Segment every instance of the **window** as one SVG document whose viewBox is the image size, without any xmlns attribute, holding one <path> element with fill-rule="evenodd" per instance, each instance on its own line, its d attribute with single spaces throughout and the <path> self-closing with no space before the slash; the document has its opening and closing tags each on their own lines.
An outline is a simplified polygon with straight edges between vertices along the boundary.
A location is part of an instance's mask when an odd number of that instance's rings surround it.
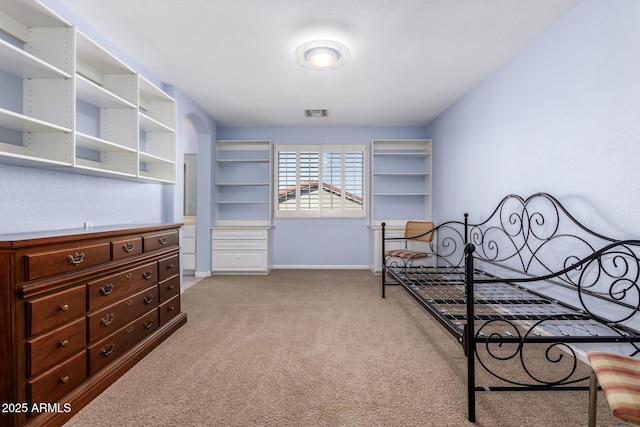
<svg viewBox="0 0 640 427">
<path fill-rule="evenodd" d="M 365 190 L 365 145 L 276 145 L 276 190 L 275 217 L 366 217 Z"/>
</svg>

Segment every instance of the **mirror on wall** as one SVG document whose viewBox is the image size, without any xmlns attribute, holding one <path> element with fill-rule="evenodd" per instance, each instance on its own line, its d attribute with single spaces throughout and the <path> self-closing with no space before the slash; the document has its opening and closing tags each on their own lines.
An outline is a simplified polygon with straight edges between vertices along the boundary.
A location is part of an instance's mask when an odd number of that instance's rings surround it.
<svg viewBox="0 0 640 427">
<path fill-rule="evenodd" d="M 184 154 L 184 216 L 196 216 L 197 173 L 196 154 Z"/>
</svg>

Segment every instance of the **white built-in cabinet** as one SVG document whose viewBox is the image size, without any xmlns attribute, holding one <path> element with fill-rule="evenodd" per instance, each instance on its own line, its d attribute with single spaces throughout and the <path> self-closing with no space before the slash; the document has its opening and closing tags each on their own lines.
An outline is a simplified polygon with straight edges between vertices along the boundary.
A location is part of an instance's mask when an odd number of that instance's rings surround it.
<svg viewBox="0 0 640 427">
<path fill-rule="evenodd" d="M 267 140 L 220 140 L 216 142 L 214 179 L 215 185 L 215 225 L 212 231 L 212 269 L 215 274 L 241 274 L 254 273 L 267 274 L 271 268 L 272 191 L 272 143 Z"/>
<path fill-rule="evenodd" d="M 185 217 L 185 223 L 183 227 L 183 239 L 181 244 L 182 254 L 181 262 L 184 271 L 195 272 L 196 270 L 196 224 L 188 221 Z"/>
<path fill-rule="evenodd" d="M 4 0 L 0 5 L 0 118 L 0 162 L 28 166 L 49 168 L 111 177 L 173 183 L 175 179 L 176 159 L 175 129 L 176 125 L 176 104 L 173 99 L 60 17 L 36 0 Z"/>
<path fill-rule="evenodd" d="M 372 243 L 370 257 L 370 268 L 375 272 L 381 272 L 381 224 L 385 222 L 387 237 L 401 237 L 407 220 L 432 220 L 432 182 L 431 177 L 432 141 L 427 139 L 413 139 L 409 140 L 372 140 L 371 155 L 371 199 L 370 222 Z"/>
</svg>

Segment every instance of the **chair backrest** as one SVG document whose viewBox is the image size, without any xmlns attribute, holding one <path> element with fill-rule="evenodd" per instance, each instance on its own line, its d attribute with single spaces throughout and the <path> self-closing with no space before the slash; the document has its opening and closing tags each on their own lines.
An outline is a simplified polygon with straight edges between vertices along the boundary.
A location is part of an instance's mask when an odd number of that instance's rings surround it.
<svg viewBox="0 0 640 427">
<path fill-rule="evenodd" d="M 428 242 L 432 241 L 433 235 L 435 233 L 430 233 L 434 228 L 434 223 L 430 221 L 407 221 L 405 228 L 405 232 L 404 237 L 419 241 Z"/>
</svg>

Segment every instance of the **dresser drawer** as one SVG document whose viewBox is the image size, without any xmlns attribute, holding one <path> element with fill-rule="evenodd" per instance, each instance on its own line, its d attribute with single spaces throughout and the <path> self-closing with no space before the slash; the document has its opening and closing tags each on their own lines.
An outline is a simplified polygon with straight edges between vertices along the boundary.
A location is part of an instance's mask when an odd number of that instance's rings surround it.
<svg viewBox="0 0 640 427">
<path fill-rule="evenodd" d="M 32 299 L 26 302 L 28 336 L 34 335 L 80 317 L 84 317 L 86 310 L 86 293 L 85 286 L 81 285 L 62 291 L 42 297 Z"/>
<path fill-rule="evenodd" d="M 178 254 L 173 256 L 159 260 L 159 281 L 162 281 L 176 275 L 180 274 L 180 258 Z"/>
<path fill-rule="evenodd" d="M 242 251 L 246 250 L 251 251 L 259 251 L 267 249 L 267 240 L 250 240 L 214 240 L 212 250 L 223 250 Z"/>
<path fill-rule="evenodd" d="M 159 320 L 161 326 L 170 319 L 180 312 L 180 295 L 178 294 L 166 302 L 160 305 L 159 310 Z"/>
<path fill-rule="evenodd" d="M 86 351 L 83 350 L 71 358 L 36 377 L 27 382 L 27 386 L 30 403 L 42 403 L 55 402 L 81 384 L 87 378 L 87 366 Z"/>
<path fill-rule="evenodd" d="M 158 287 L 154 285 L 144 290 L 97 311 L 90 313 L 87 317 L 89 332 L 88 341 L 92 342 L 115 331 L 121 326 L 130 322 L 148 311 L 152 307 L 158 306 Z"/>
<path fill-rule="evenodd" d="M 109 262 L 111 258 L 110 244 L 107 242 L 103 243 L 72 246 L 63 249 L 59 249 L 31 254 L 25 256 L 27 280 L 34 280 L 40 278 L 73 271 Z"/>
<path fill-rule="evenodd" d="M 167 301 L 180 292 L 180 277 L 179 275 L 172 278 L 162 282 L 158 283 L 159 293 L 159 302 L 163 303 Z"/>
<path fill-rule="evenodd" d="M 213 270 L 218 271 L 267 271 L 267 256 L 266 252 L 215 252 L 214 250 L 212 257 Z"/>
<path fill-rule="evenodd" d="M 222 240 L 248 239 L 249 240 L 263 240 L 267 239 L 267 230 L 213 230 L 212 234 L 212 238 L 214 241 L 219 239 Z"/>
<path fill-rule="evenodd" d="M 143 248 L 144 252 L 149 252 L 151 251 L 179 245 L 179 240 L 178 231 L 177 230 L 173 231 L 155 234 L 147 235 L 143 236 Z"/>
<path fill-rule="evenodd" d="M 103 305 L 114 302 L 121 298 L 138 290 L 143 289 L 153 284 L 157 284 L 158 272 L 158 263 L 155 261 L 147 264 L 93 281 L 88 284 L 88 298 L 89 310 L 92 310 Z"/>
<path fill-rule="evenodd" d="M 115 260 L 125 258 L 136 255 L 141 254 L 143 250 L 142 241 L 142 237 L 131 237 L 133 238 L 114 241 L 111 242 L 111 249 L 112 259 Z"/>
<path fill-rule="evenodd" d="M 92 375 L 116 359 L 132 347 L 141 340 L 152 333 L 158 326 L 158 307 L 138 318 L 132 322 L 124 326 L 114 333 L 104 338 L 100 341 L 88 347 L 89 369 L 90 376 Z"/>
<path fill-rule="evenodd" d="M 86 319 L 83 317 L 73 322 L 50 332 L 37 338 L 27 341 L 27 376 L 32 376 L 37 374 L 46 368 L 61 360 L 66 358 L 84 348 L 86 344 Z"/>
</svg>

